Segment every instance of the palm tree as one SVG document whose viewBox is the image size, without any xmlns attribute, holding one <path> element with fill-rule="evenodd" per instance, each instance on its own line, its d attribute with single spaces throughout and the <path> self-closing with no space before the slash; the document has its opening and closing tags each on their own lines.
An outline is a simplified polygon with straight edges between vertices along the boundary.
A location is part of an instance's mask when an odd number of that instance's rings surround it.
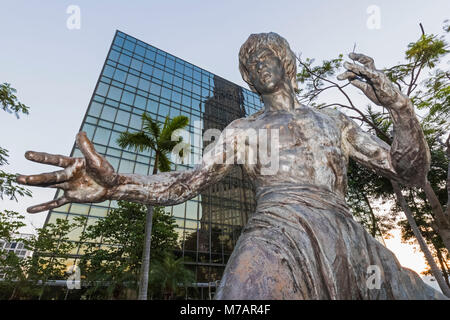
<svg viewBox="0 0 450 320">
<path fill-rule="evenodd" d="M 122 132 L 117 141 L 120 147 L 124 148 L 133 149 L 140 152 L 147 150 L 153 150 L 155 153 L 155 157 L 153 169 L 153 174 L 157 174 L 158 169 L 162 172 L 170 171 L 170 161 L 167 156 L 173 150 L 176 145 L 182 141 L 181 136 L 178 140 L 172 141 L 172 135 L 175 130 L 184 128 L 188 124 L 189 120 L 187 116 L 177 116 L 170 120 L 166 117 L 163 127 L 159 123 L 155 121 L 148 115 L 145 112 L 142 116 L 143 126 L 142 130 L 136 133 Z M 150 253 L 153 211 L 153 207 L 147 204 L 147 211 L 145 227 L 145 240 L 140 274 L 138 300 L 147 300 L 148 280 L 150 261 Z M 182 156 L 182 150 L 179 155 Z"/>
<path fill-rule="evenodd" d="M 168 253 L 162 260 L 155 260 L 155 262 L 152 266 L 150 273 L 151 282 L 154 291 L 160 293 L 168 299 L 173 299 L 174 295 L 182 292 L 181 287 L 187 288 L 187 286 L 195 281 L 194 273 L 185 267 L 183 258 L 176 259 L 172 254 Z"/>
</svg>

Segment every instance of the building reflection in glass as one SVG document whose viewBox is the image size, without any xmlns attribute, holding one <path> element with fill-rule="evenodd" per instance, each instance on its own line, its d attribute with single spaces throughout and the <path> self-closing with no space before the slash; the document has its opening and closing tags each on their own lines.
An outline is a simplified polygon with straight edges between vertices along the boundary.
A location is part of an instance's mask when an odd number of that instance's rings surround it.
<svg viewBox="0 0 450 320">
<path fill-rule="evenodd" d="M 151 174 L 154 155 L 149 151 L 139 153 L 122 150 L 117 144 L 116 140 L 122 131 L 136 131 L 141 129 L 141 114 L 146 112 L 159 122 L 163 122 L 167 116 L 185 115 L 190 119 L 188 128 L 191 138 L 202 143 L 192 143 L 191 152 L 199 158 L 208 142 L 202 142 L 202 133 L 211 127 L 222 130 L 235 119 L 250 115 L 262 107 L 258 95 L 159 49 L 117 30 L 80 129 L 87 132 L 88 137 L 92 140 L 97 151 L 106 157 L 118 172 L 126 173 Z M 236 166 L 230 174 L 220 182 L 210 187 L 193 199 L 178 205 L 164 208 L 176 218 L 180 249 L 175 254 L 186 257 L 186 264 L 196 273 L 198 282 L 203 282 L 220 280 L 224 268 L 249 214 L 254 211 L 254 194 L 250 181 L 244 176 L 240 167 Z M 108 215 L 108 210 L 117 206 L 115 200 L 95 204 L 68 204 L 50 211 L 45 224 L 53 222 L 58 218 L 73 219 L 76 215 L 88 216 L 87 226 Z M 80 242 L 70 258 L 76 260 L 83 252 L 83 246 Z M 192 164 L 173 164 L 173 170 L 183 170 L 193 167 Z M 70 236 L 72 241 L 78 242 L 82 229 L 73 232 Z M 81 156 L 81 152 L 73 145 L 71 156 Z M 197 130 L 194 126 L 196 122 L 203 122 L 203 130 Z"/>
</svg>

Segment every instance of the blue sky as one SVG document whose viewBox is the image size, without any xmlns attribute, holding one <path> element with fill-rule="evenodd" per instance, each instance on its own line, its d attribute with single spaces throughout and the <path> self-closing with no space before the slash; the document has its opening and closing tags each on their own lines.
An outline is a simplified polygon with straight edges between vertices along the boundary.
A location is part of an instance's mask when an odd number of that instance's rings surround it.
<svg viewBox="0 0 450 320">
<path fill-rule="evenodd" d="M 119 30 L 245 87 L 238 70 L 238 53 L 240 46 L 251 33 L 274 31 L 286 38 L 294 52 L 320 60 L 334 57 L 338 54 L 351 52 L 356 42 L 356 50 L 373 56 L 378 67 L 390 66 L 402 60 L 407 43 L 416 40 L 420 34 L 419 21 L 428 33 L 441 33 L 443 20 L 450 18 L 450 1 L 261 1 L 198 1 L 105 1 L 38 1 L 1 1 L 0 8 L 0 28 L 2 43 L 0 53 L 0 82 L 9 82 L 17 89 L 20 100 L 32 108 L 30 114 L 17 121 L 13 115 L 0 113 L 0 145 L 10 150 L 10 164 L 5 170 L 27 174 L 48 171 L 49 167 L 27 161 L 22 155 L 28 149 L 69 155 L 115 31 Z M 34 199 L 21 199 L 19 203 L 4 200 L 0 204 L 0 209 L 6 208 L 24 212 L 26 207 L 53 198 L 54 190 L 33 188 Z M 69 5 L 78 5 L 81 11 L 81 29 L 71 31 L 65 26 L 69 15 L 65 11 Z M 380 9 L 380 29 L 367 28 L 367 7 L 375 5 Z M 28 216 L 27 220 L 35 226 L 41 227 L 47 212 Z M 355 102 L 368 103 L 360 94 L 355 93 Z M 331 102 L 334 96 L 328 96 Z"/>
</svg>

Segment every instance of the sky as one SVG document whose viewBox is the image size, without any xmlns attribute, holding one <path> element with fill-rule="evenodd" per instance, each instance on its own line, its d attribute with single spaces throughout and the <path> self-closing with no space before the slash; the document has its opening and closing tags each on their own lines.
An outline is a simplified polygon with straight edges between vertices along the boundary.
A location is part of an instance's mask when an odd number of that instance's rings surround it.
<svg viewBox="0 0 450 320">
<path fill-rule="evenodd" d="M 30 114 L 19 119 L 4 112 L 0 113 L 0 145 L 9 150 L 10 164 L 2 169 L 13 173 L 30 174 L 53 170 L 48 166 L 30 162 L 23 157 L 25 151 L 32 150 L 69 155 L 116 29 L 120 30 L 246 88 L 238 70 L 238 50 L 250 34 L 273 31 L 287 39 L 293 51 L 303 57 L 313 57 L 318 61 L 335 57 L 340 53 L 349 53 L 356 45 L 356 51 L 373 56 L 379 69 L 403 61 L 406 45 L 420 37 L 419 21 L 423 24 L 426 33 L 441 33 L 443 20 L 450 18 L 450 0 L 410 1 L 306 1 L 302 0 L 278 1 L 251 0 L 207 1 L 194 0 L 186 1 L 120 1 L 116 0 L 88 1 L 28 1 L 17 0 L 0 2 L 0 31 L 2 42 L 0 52 L 0 83 L 9 82 L 16 89 L 19 100 L 30 107 Z M 412 247 L 401 243 L 398 235 L 387 245 L 397 256 L 402 264 L 418 272 L 424 270 L 423 254 L 413 251 Z M 34 198 L 21 198 L 19 202 L 0 200 L 0 207 L 25 213 L 26 207 L 53 199 L 55 189 L 32 188 Z M 66 23 L 72 14 L 66 10 L 73 5 L 80 9 L 80 29 L 69 29 Z M 33 214 L 25 214 L 29 226 L 41 227 L 48 213 Z M 353 92 L 356 103 L 366 104 L 367 100 L 359 93 Z M 333 96 L 326 96 L 333 103 Z"/>
</svg>

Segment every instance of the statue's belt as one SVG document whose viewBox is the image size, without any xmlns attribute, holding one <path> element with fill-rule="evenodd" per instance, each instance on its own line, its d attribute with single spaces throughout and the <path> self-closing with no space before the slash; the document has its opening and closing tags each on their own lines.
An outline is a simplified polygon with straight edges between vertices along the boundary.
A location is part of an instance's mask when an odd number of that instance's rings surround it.
<svg viewBox="0 0 450 320">
<path fill-rule="evenodd" d="M 260 187 L 256 189 L 257 210 L 267 209 L 272 206 L 281 207 L 284 205 L 298 205 L 320 209 L 338 211 L 347 216 L 351 217 L 351 214 L 343 196 L 334 193 L 330 191 L 316 186 L 308 185 L 272 185 L 269 187 Z"/>
</svg>

